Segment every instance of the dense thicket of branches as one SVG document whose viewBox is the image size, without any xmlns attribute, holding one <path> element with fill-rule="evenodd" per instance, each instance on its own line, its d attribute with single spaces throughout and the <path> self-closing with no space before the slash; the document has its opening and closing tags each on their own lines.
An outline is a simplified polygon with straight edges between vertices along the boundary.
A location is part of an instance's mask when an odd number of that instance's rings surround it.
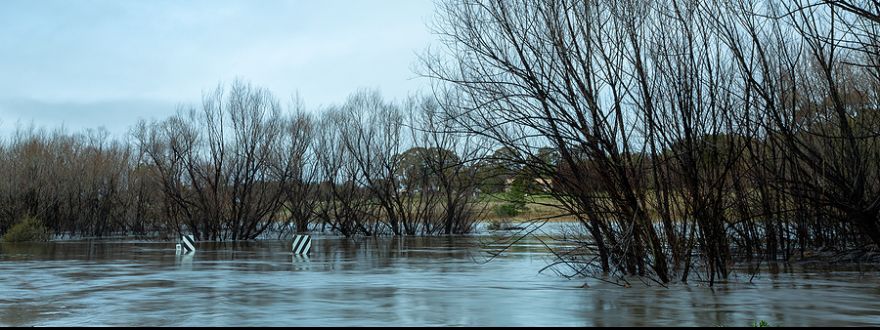
<svg viewBox="0 0 880 330">
<path fill-rule="evenodd" d="M 149 191 L 153 189 L 141 168 L 132 165 L 137 163 L 137 155 L 129 145 L 108 139 L 107 131 L 90 131 L 83 134 L 65 134 L 60 131 L 51 132 L 30 128 L 17 130 L 9 140 L 5 140 L 0 149 L 0 167 L 3 174 L 0 184 L 0 233 L 27 214 L 36 216 L 57 233 L 101 233 L 120 228 L 135 231 L 146 231 L 151 229 L 147 219 L 152 216 L 148 211 L 152 195 Z"/>
<path fill-rule="evenodd" d="M 424 59 L 424 75 L 438 79 L 440 91 L 465 95 L 447 114 L 460 130 L 488 138 L 510 150 L 508 160 L 517 163 L 537 177 L 553 178 L 552 193 L 582 224 L 587 236 L 576 251 L 559 251 L 559 258 L 578 274 L 642 275 L 664 283 L 698 274 L 711 284 L 727 277 L 737 259 L 775 260 L 818 248 L 846 249 L 880 243 L 880 146 L 878 22 L 879 7 L 876 1 L 823 1 L 555 0 L 443 0 L 436 30 L 443 40 L 443 47 Z M 547 145 L 555 151 L 556 162 L 535 161 Z"/>
<path fill-rule="evenodd" d="M 238 81 L 227 88 L 221 87 L 205 95 L 200 106 L 182 107 L 177 115 L 164 120 L 138 123 L 127 141 L 114 141 L 103 131 L 74 134 L 20 129 L 0 146 L 0 166 L 5 174 L 0 186 L 0 234 L 28 214 L 39 218 L 56 234 L 87 236 L 128 235 L 174 235 L 188 232 L 203 240 L 248 240 L 271 232 L 281 235 L 292 230 L 300 232 L 320 228 L 348 236 L 384 234 L 407 235 L 459 234 L 471 231 L 480 210 L 474 192 L 477 182 L 469 172 L 481 149 L 473 138 L 445 131 L 436 114 L 440 111 L 438 103 L 427 97 L 414 97 L 400 104 L 385 101 L 375 92 L 359 91 L 343 104 L 314 115 L 307 114 L 296 98 L 285 108 L 270 91 Z"/>
</svg>

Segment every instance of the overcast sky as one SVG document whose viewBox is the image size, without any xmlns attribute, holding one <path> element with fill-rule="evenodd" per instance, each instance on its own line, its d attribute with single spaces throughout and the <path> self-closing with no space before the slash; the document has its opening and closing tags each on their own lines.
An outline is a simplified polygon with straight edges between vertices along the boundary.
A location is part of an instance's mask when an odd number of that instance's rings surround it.
<svg viewBox="0 0 880 330">
<path fill-rule="evenodd" d="M 0 132 L 8 132 L 18 123 L 50 127 L 65 126 L 70 131 L 103 126 L 115 134 L 123 132 L 140 118 L 163 118 L 173 113 L 179 103 L 199 103 L 202 92 L 239 77 L 271 90 L 284 101 L 297 90 L 310 108 L 342 101 L 357 88 L 379 88 L 387 99 L 403 97 L 411 91 L 429 86 L 413 72 L 417 57 L 434 39 L 427 27 L 434 11 L 433 0 L 204 0 L 75 0 L 2 0 L 0 4 Z"/>
</svg>

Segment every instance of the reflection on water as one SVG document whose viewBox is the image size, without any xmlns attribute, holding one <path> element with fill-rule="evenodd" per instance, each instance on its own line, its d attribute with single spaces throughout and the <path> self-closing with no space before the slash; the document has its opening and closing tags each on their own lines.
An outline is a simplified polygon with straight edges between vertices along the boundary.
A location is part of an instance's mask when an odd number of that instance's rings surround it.
<svg viewBox="0 0 880 330">
<path fill-rule="evenodd" d="M 747 326 L 755 320 L 766 320 L 775 325 L 795 326 L 804 325 L 880 325 L 880 285 L 876 271 L 827 273 L 808 271 L 758 277 L 749 285 L 748 278 L 712 289 L 698 286 L 636 287 L 625 289 L 592 281 L 589 288 L 580 288 L 584 281 L 566 280 L 550 274 L 537 274 L 547 263 L 549 256 L 536 241 L 521 241 L 514 251 L 487 263 L 477 263 L 482 253 L 475 243 L 481 238 L 380 238 L 353 240 L 315 235 L 310 257 L 293 256 L 289 241 L 271 241 L 224 243 L 198 243 L 196 254 L 176 256 L 174 242 L 58 242 L 39 244 L 0 244 L 0 326 L 126 325 L 151 326 L 458 325 L 660 326 Z"/>
</svg>

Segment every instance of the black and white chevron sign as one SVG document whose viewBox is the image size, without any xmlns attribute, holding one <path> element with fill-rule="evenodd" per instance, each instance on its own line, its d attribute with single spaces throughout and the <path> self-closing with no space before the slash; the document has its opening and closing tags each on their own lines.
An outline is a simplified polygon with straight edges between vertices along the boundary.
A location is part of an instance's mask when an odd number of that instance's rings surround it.
<svg viewBox="0 0 880 330">
<path fill-rule="evenodd" d="M 184 253 L 188 253 L 193 252 L 195 251 L 194 240 L 193 235 L 183 235 L 181 238 L 181 244 Z"/>
<path fill-rule="evenodd" d="M 306 235 L 295 235 L 292 246 L 293 254 L 296 255 L 308 255 L 310 251 L 311 243 L 310 236 Z"/>
</svg>

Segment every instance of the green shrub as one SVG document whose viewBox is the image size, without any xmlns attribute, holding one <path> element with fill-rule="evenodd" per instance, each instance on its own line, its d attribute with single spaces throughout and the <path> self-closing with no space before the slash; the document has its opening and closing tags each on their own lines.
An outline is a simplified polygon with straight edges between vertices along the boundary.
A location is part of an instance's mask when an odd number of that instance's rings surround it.
<svg viewBox="0 0 880 330">
<path fill-rule="evenodd" d="M 49 234 L 48 229 L 44 226 L 40 220 L 30 216 L 26 216 L 18 223 L 12 226 L 3 236 L 3 241 L 8 242 L 22 242 L 45 241 L 49 241 Z"/>
<path fill-rule="evenodd" d="M 528 210 L 526 206 L 525 194 L 519 190 L 514 189 L 507 193 L 506 194 L 505 203 L 495 206 L 494 210 L 497 216 L 502 217 L 514 217 Z"/>
<path fill-rule="evenodd" d="M 495 212 L 497 216 L 504 217 L 515 217 L 521 213 L 520 207 L 516 204 L 512 203 L 506 203 L 504 204 L 500 204 L 495 207 Z"/>
<path fill-rule="evenodd" d="M 755 321 L 752 325 L 752 327 L 770 327 L 769 323 L 763 320 L 759 320 L 761 321 Z"/>
</svg>

